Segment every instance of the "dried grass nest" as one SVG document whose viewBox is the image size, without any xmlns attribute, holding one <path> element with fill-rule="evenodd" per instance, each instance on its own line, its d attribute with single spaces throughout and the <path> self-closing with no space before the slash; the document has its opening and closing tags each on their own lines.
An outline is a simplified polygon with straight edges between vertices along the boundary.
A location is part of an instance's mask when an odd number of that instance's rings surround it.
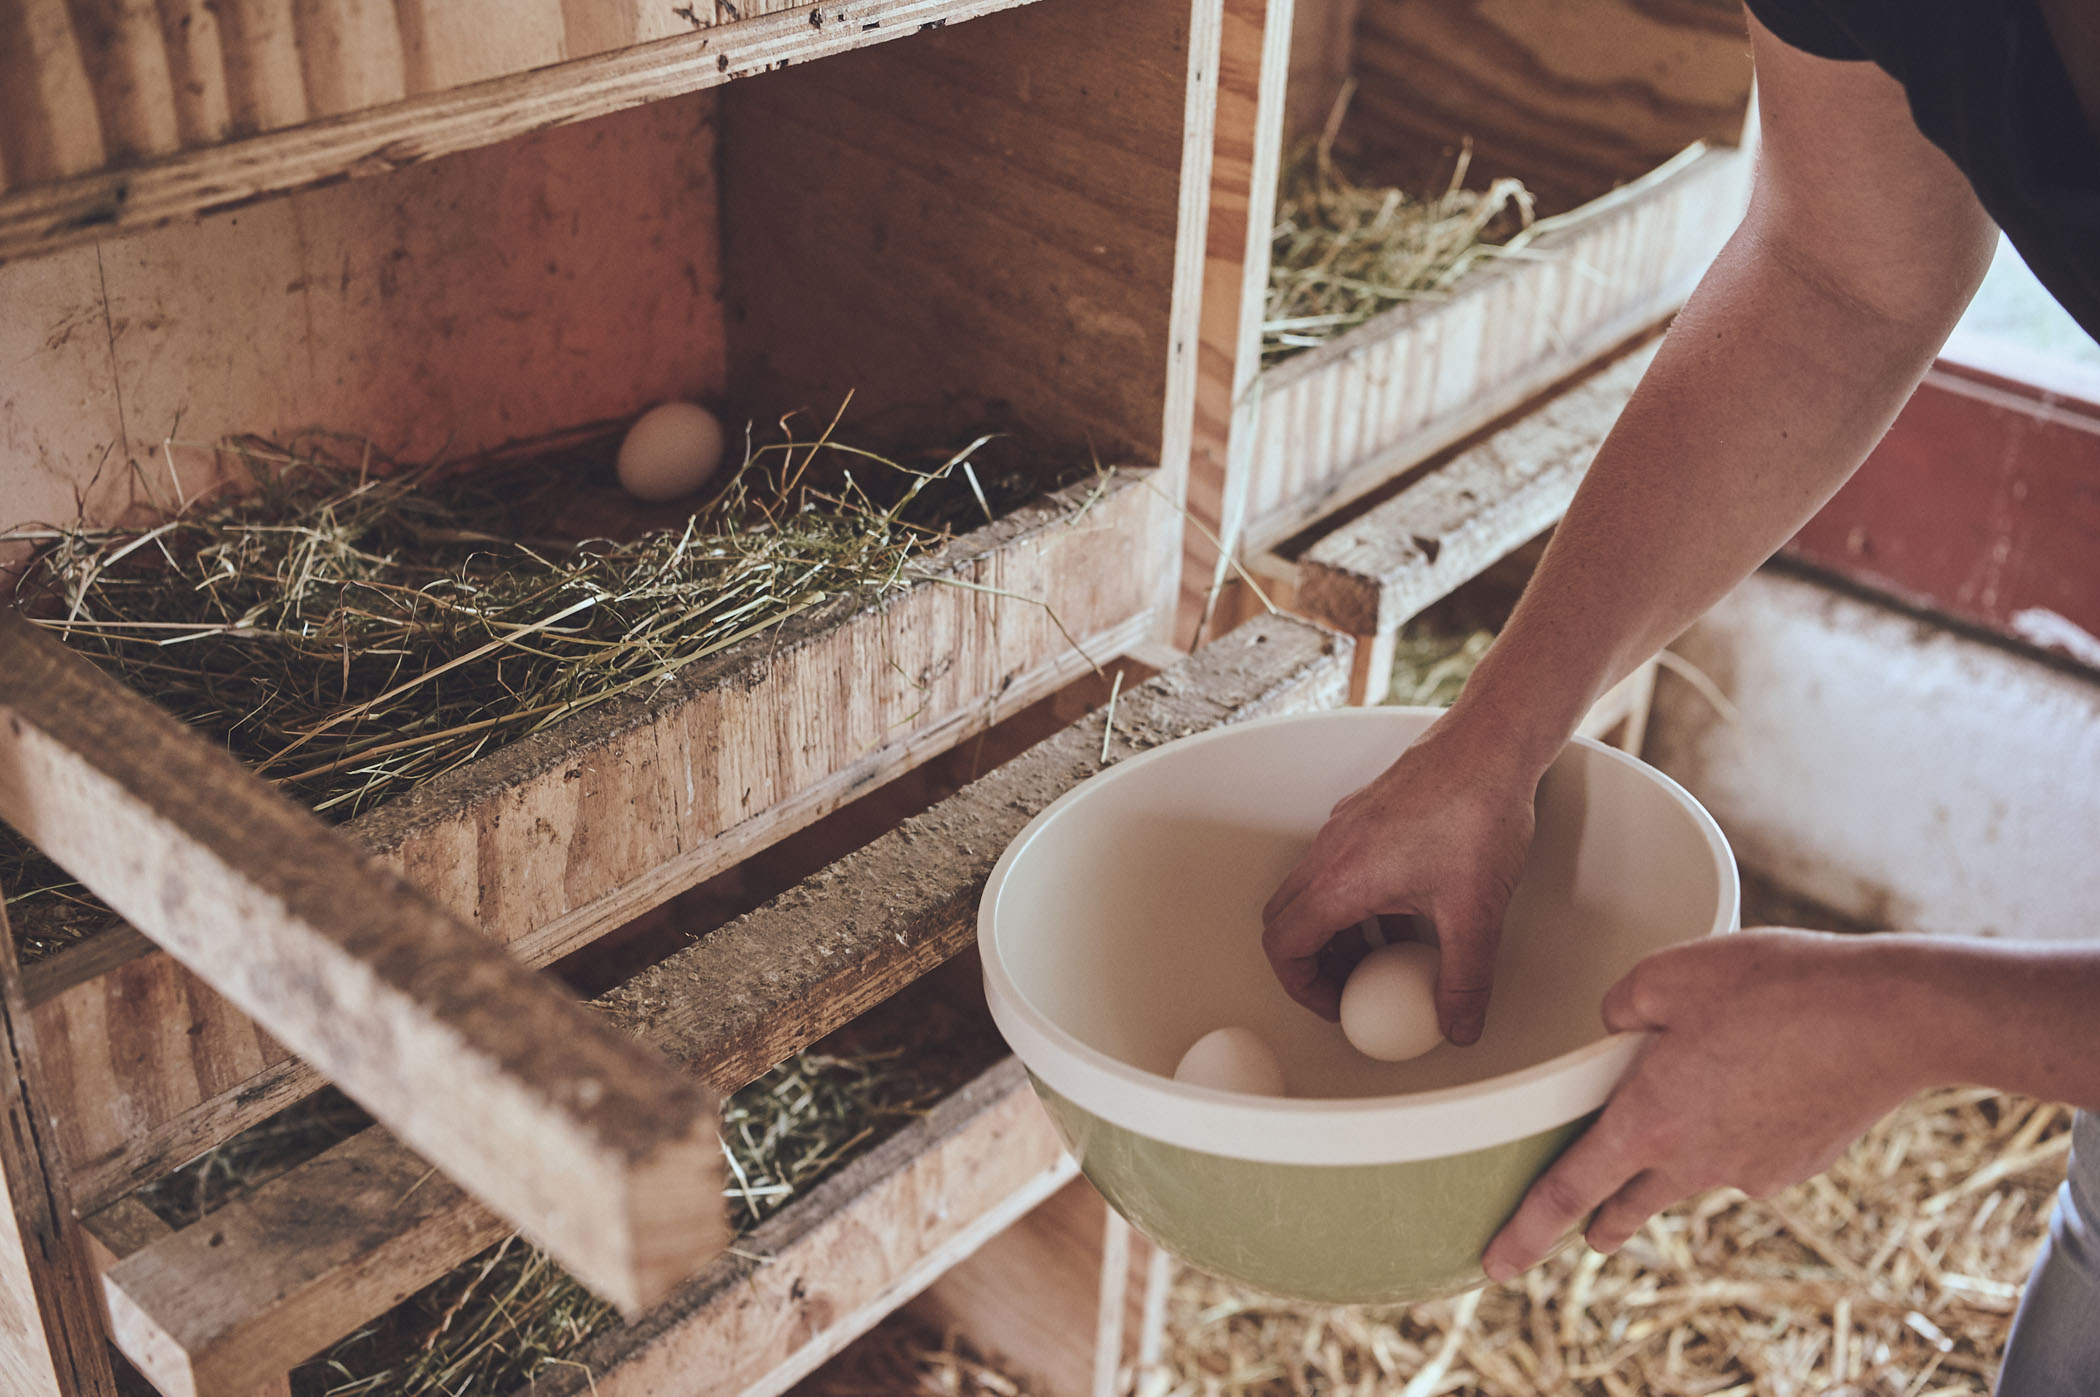
<svg viewBox="0 0 2100 1397">
<path fill-rule="evenodd" d="M 1287 166 L 1279 190 L 1262 335 L 1263 362 L 1274 363 L 1341 334 L 1398 305 L 1445 292 L 1484 258 L 1517 254 L 1534 234 L 1534 199 L 1519 179 L 1498 178 L 1481 191 L 1464 187 L 1470 167 L 1470 146 L 1463 147 L 1445 190 L 1426 199 L 1382 184 L 1358 184 L 1338 164 L 1333 147 L 1355 85 L 1345 85 L 1317 142 Z"/>
<path fill-rule="evenodd" d="M 886 455 L 839 438 L 837 414 L 821 432 L 802 431 L 793 416 L 765 437 L 747 430 L 742 458 L 711 497 L 665 521 L 615 537 L 577 536 L 575 517 L 609 439 L 525 455 L 415 464 L 387 460 L 365 442 L 317 432 L 280 445 L 243 439 L 222 446 L 241 488 L 191 500 L 148 527 L 22 527 L 5 537 L 37 545 L 16 592 L 23 612 L 329 820 L 344 820 L 512 740 L 619 695 L 647 692 L 680 668 L 761 634 L 842 594 L 895 591 L 918 579 L 912 560 L 1090 467 L 1035 459 L 1011 437 L 979 435 L 958 448 Z M 38 899 L 46 911 L 16 933 L 25 961 L 102 927 L 110 915 L 58 870 L 0 827 L 0 882 L 11 913 Z"/>
</svg>

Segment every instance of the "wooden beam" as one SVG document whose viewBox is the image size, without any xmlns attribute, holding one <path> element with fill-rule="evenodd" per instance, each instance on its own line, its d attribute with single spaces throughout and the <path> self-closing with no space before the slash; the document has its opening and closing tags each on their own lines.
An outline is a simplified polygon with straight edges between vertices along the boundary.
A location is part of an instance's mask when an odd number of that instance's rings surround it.
<svg viewBox="0 0 2100 1397">
<path fill-rule="evenodd" d="M 49 1107 L 38 1085 L 38 1062 L 4 906 L 0 904 L 0 1390 L 23 1397 L 116 1397 L 105 1328 L 95 1294 L 90 1242 L 76 1220 L 63 1171 L 49 1138 Z"/>
<path fill-rule="evenodd" d="M 1071 1179 L 1076 1172 L 1015 1059 L 1008 1057 L 742 1239 L 737 1248 L 668 1302 L 639 1320 L 602 1333 L 572 1355 L 573 1364 L 548 1369 L 529 1389 L 530 1397 L 768 1397 L 784 1392 Z"/>
<path fill-rule="evenodd" d="M 596 999 L 598 1011 L 719 1093 L 728 1093 L 905 986 L 973 942 L 978 893 L 1002 849 L 1036 812 L 1100 767 L 1106 713 L 1097 713 L 1045 741 L 770 902 Z M 420 1185 L 410 1218 L 395 1211 L 399 1188 L 362 1186 L 364 1177 L 418 1178 L 424 1168 L 398 1143 L 372 1130 L 282 1175 L 228 1228 L 213 1215 L 126 1262 L 106 1277 L 122 1350 L 168 1392 L 236 1390 L 293 1365 L 384 1310 L 383 1295 L 412 1293 L 507 1233 L 506 1225 L 442 1177 Z M 1194 731 L 1273 713 L 1333 706 L 1345 692 L 1348 641 L 1285 617 L 1246 625 L 1182 665 L 1119 697 L 1109 754 L 1126 755 Z"/>
<path fill-rule="evenodd" d="M 12 613 L 0 623 L 0 815 L 215 988 L 619 1304 L 638 1309 L 690 1273 L 725 1241 L 711 1103 L 703 1092 L 587 1015 L 550 982 L 533 974 L 241 769 L 231 758 Z"/>
<path fill-rule="evenodd" d="M 1138 474 L 1118 473 L 1100 487 L 1090 481 L 1004 516 L 922 561 L 923 583 L 885 596 L 856 596 L 789 622 L 760 642 L 687 668 L 646 698 L 618 698 L 507 747 L 342 826 L 343 835 L 528 965 L 544 965 L 722 870 L 1081 674 L 1149 630 L 1150 583 L 1130 540 L 1153 536 L 1173 514 Z M 94 1209 L 312 1091 L 321 1080 L 205 982 L 135 933 L 119 930 L 30 966 L 26 979 L 59 1110 L 58 1136 L 84 1207 Z"/>
<path fill-rule="evenodd" d="M 1314 543 L 1300 562 L 1298 604 L 1303 613 L 1360 637 L 1390 634 L 1407 620 L 1555 522 L 1564 512 L 1596 452 L 1652 359 L 1658 344 L 1650 342 L 1579 382 L 1431 470 L 1397 494 Z"/>
<path fill-rule="evenodd" d="M 252 119 L 303 123 L 115 168 L 87 168 L 104 157 L 100 145 L 72 119 L 35 108 L 16 138 L 25 153 L 18 163 L 10 146 L 0 145 L 10 177 L 36 181 L 0 194 L 0 263 L 188 217 L 233 209 L 285 191 L 385 172 L 549 127 L 574 122 L 1006 9 L 1020 0 L 848 0 L 842 4 L 814 4 L 363 109 L 305 120 L 301 54 L 276 45 L 291 39 L 290 24 L 250 38 L 226 63 L 245 77 L 230 85 L 231 100 Z M 93 100 L 82 79 L 54 69 L 47 75 L 59 87 L 44 100 L 71 108 Z M 321 91 L 347 101 L 348 89 L 324 82 Z M 46 79 L 48 65 L 32 54 L 32 75 Z M 62 8 L 42 0 L 28 8 L 38 14 Z M 60 53 L 70 53 L 71 35 L 62 34 Z M 0 115 L 17 108 L 0 96 Z M 239 15 L 267 8 L 242 4 Z"/>
</svg>

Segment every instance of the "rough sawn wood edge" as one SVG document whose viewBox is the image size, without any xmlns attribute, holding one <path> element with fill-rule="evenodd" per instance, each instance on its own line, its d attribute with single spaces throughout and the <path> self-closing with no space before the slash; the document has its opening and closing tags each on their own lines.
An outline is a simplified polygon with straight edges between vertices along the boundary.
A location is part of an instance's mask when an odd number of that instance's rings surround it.
<svg viewBox="0 0 2100 1397">
<path fill-rule="evenodd" d="M 1306 614 L 1357 636 L 1384 635 L 1551 525 L 1564 513 L 1594 456 L 1653 358 L 1660 341 L 1650 341 L 1549 399 L 1531 412 L 1424 474 L 1397 494 L 1312 544 L 1299 563 L 1296 605 Z"/>
<path fill-rule="evenodd" d="M 651 1303 L 717 1252 L 726 1239 L 709 1097 L 391 874 L 193 732 L 16 615 L 0 615 L 0 815 L 232 1001 L 573 1266 L 592 1286 L 629 1310 Z"/>
<path fill-rule="evenodd" d="M 940 964 L 974 940 L 977 897 L 1002 848 L 1039 810 L 1101 766 L 1105 711 L 1068 728 L 770 902 L 598 998 L 597 1009 L 718 1092 L 734 1089 Z M 115 1309 L 126 1318 L 119 1346 L 168 1391 L 206 1376 L 234 1391 L 266 1381 L 382 1311 L 390 1301 L 434 1280 L 508 1232 L 490 1212 L 440 1176 L 420 1185 L 413 1220 L 395 1217 L 395 1191 L 348 1186 L 370 1174 L 343 1170 L 334 1157 L 352 1151 L 412 1178 L 423 1172 L 413 1154 L 375 1129 L 266 1184 L 270 1226 L 217 1228 L 208 1218 L 136 1254 L 104 1276 Z M 1304 621 L 1279 616 L 1257 619 L 1119 699 L 1110 743 L 1111 760 L 1214 726 L 1277 713 L 1337 706 L 1347 694 L 1350 642 Z"/>
</svg>

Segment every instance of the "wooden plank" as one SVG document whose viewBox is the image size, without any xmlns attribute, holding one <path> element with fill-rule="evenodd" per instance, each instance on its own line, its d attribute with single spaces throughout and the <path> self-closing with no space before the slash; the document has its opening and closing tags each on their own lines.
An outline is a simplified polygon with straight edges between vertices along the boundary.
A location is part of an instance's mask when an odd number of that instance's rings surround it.
<svg viewBox="0 0 2100 1397">
<path fill-rule="evenodd" d="M 720 1247 L 725 1235 L 709 1098 L 594 1020 L 563 995 L 259 782 L 219 751 L 18 617 L 0 620 L 0 815 L 186 964 L 622 1306 L 644 1306 Z"/>
<path fill-rule="evenodd" d="M 13 184 L 63 180 L 101 166 L 109 155 L 75 26 L 65 0 L 7 0 L 0 4 L 0 164 Z M 61 123 L 47 123 L 43 115 L 47 107 L 73 111 L 74 119 Z"/>
<path fill-rule="evenodd" d="M 191 149 L 112 171 L 83 165 L 91 153 L 74 133 L 74 85 L 45 101 L 64 103 L 69 114 L 61 121 L 40 110 L 23 122 L 21 162 L 10 147 L 4 162 L 13 179 L 35 178 L 0 195 L 0 263 L 202 213 L 238 208 L 275 193 L 379 173 L 617 111 L 1006 9 L 1020 0 L 848 0 L 844 5 L 818 3 L 336 116 L 307 119 L 313 104 L 300 63 L 302 34 L 293 0 L 242 0 L 219 11 L 238 20 L 227 32 L 230 101 L 237 126 L 259 132 L 234 141 Z M 9 0 L 27 6 L 32 23 L 62 0 Z M 62 69 L 44 67 L 40 51 L 32 72 L 38 82 L 55 82 Z M 356 80 L 367 93 L 385 85 L 367 75 Z M 350 80 L 330 78 L 341 90 Z"/>
<path fill-rule="evenodd" d="M 2100 405 L 2065 398 L 1981 373 L 1942 366 L 1930 372 L 1866 462 L 1789 544 L 1787 555 L 1906 602 L 2100 668 L 2100 490 Z"/>
<path fill-rule="evenodd" d="M 987 422 L 1115 460 L 1157 461 L 1170 493 L 1178 487 L 1188 399 L 1171 382 L 1180 345 L 1175 286 L 1188 183 L 1200 199 L 1209 143 L 1189 130 L 1192 36 L 1188 5 L 1057 0 L 734 87 L 722 94 L 723 268 L 733 393 L 763 415 L 854 395 L 856 413 L 913 423 L 926 412 L 931 384 L 948 403 L 936 419 L 942 427 Z M 1215 74 L 1196 77 L 1206 97 Z"/>
<path fill-rule="evenodd" d="M 115 1397 L 105 1329 L 95 1293 L 89 1240 L 77 1222 L 63 1170 L 49 1141 L 49 1106 L 41 1089 L 39 1064 L 4 907 L 0 905 L 0 1390 L 17 1397 Z"/>
<path fill-rule="evenodd" d="M 1575 7 L 1553 0 L 1363 0 L 1354 42 L 1358 110 L 1345 133 L 1351 155 L 1411 190 L 1442 188 L 1462 142 L 1471 142 L 1474 181 L 1515 174 L 1540 196 L 1547 212 L 1566 210 L 1651 168 L 1695 140 L 1733 144 L 1742 129 L 1752 78 L 1741 9 L 1725 0 L 1597 0 Z"/>
<path fill-rule="evenodd" d="M 972 533 L 922 564 L 928 580 L 904 592 L 853 598 L 790 622 L 764 641 L 688 668 L 647 699 L 615 699 L 344 825 L 349 840 L 530 965 L 547 964 L 1085 671 L 1061 624 L 1103 659 L 1147 629 L 1148 586 L 1137 548 L 1171 513 L 1141 479 L 1119 475 L 1097 493 L 1090 482 Z M 310 1091 L 320 1080 L 196 976 L 134 934 L 97 939 L 32 967 L 29 986 L 50 1060 L 62 1142 L 85 1206 L 97 1207 Z"/>
<path fill-rule="evenodd" d="M 1183 531 L 1180 594 L 1175 634 L 1183 645 L 1198 645 L 1213 629 L 1212 614 L 1245 521 L 1252 436 L 1234 426 L 1259 364 L 1260 325 L 1268 278 L 1269 245 L 1282 158 L 1281 107 L 1290 58 L 1293 0 L 1226 0 L 1222 23 L 1216 127 L 1205 249 L 1192 445 L 1185 502 L 1189 517 Z"/>
<path fill-rule="evenodd" d="M 958 1332 L 1035 1397 L 1117 1397 L 1119 1376 L 1139 1346 L 1144 1327 L 1152 1246 L 1141 1239 L 1133 1246 L 1129 1227 L 1083 1178 L 1067 1185 L 941 1277 L 907 1307 L 907 1313 L 937 1332 Z"/>
<path fill-rule="evenodd" d="M 572 443 L 583 423 L 606 429 L 668 397 L 720 403 L 725 379 L 713 126 L 716 93 L 700 93 L 370 180 L 310 190 L 236 214 L 176 225 L 0 267 L 0 353 L 11 367 L 0 403 L 0 527 L 75 519 L 77 489 L 89 523 L 112 523 L 131 505 L 164 513 L 243 465 L 220 444 L 246 435 L 284 444 L 320 425 L 403 461 L 458 460 L 551 437 Z M 337 446 L 355 465 L 358 447 Z"/>
<path fill-rule="evenodd" d="M 790 1387 L 1073 1177 L 1076 1167 L 1063 1150 L 1016 1060 L 1009 1057 L 741 1240 L 737 1249 L 668 1303 L 634 1323 L 603 1333 L 572 1356 L 580 1366 L 551 1369 L 528 1390 L 533 1397 L 771 1397 Z"/>
<path fill-rule="evenodd" d="M 1627 402 L 1659 345 L 1657 340 L 1626 355 L 1440 465 L 1387 500 L 1314 543 L 1300 560 L 1298 604 L 1304 613 L 1358 636 L 1386 634 L 1556 521 L 1565 510 L 1596 451 Z"/>
<path fill-rule="evenodd" d="M 1748 195 L 1749 158 L 1739 150 L 1711 149 L 1673 161 L 1543 230 L 1524 257 L 1498 260 L 1475 270 L 1446 299 L 1402 305 L 1336 339 L 1263 371 L 1244 400 L 1235 433 L 1251 435 L 1245 550 L 1269 549 L 1336 509 L 1476 431 L 1674 313 L 1736 225 Z"/>
<path fill-rule="evenodd" d="M 1044 742 L 758 909 L 596 999 L 597 1010 L 719 1093 L 732 1090 L 891 995 L 972 942 L 978 895 L 1002 848 L 1036 812 L 1100 766 L 1106 714 L 1096 714 Z M 418 1188 L 412 1220 L 397 1213 L 398 1190 L 351 1186 L 372 1170 L 411 1180 L 426 1172 L 412 1154 L 375 1130 L 334 1148 L 265 1187 L 270 1200 L 260 1221 L 219 1228 L 215 1215 L 124 1263 L 106 1278 L 123 1351 L 170 1393 L 240 1386 L 294 1364 L 383 1310 L 382 1297 L 410 1294 L 505 1234 L 507 1227 L 443 1177 Z M 1271 713 L 1331 705 L 1341 697 L 1349 644 L 1304 623 L 1279 618 L 1252 624 L 1119 699 L 1112 753 L 1135 751 L 1199 729 Z"/>
<path fill-rule="evenodd" d="M 93 1264 L 98 1273 L 106 1271 L 123 1259 L 170 1236 L 176 1230 L 134 1195 L 124 1199 L 84 1219 L 83 1224 Z M 252 1390 L 246 1397 L 292 1397 L 290 1377 L 288 1371 Z"/>
</svg>

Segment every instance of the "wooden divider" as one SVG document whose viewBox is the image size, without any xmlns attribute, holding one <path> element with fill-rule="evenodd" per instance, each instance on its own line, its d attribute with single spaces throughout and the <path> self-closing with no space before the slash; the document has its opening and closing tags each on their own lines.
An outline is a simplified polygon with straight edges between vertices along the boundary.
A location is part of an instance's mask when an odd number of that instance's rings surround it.
<svg viewBox="0 0 2100 1397">
<path fill-rule="evenodd" d="M 1401 624 L 1555 523 L 1564 513 L 1594 456 L 1660 347 L 1655 339 L 1529 408 L 1524 414 L 1431 468 L 1394 495 L 1313 542 L 1296 564 L 1294 605 L 1297 610 L 1358 637 L 1353 701 L 1375 703 L 1383 696 L 1392 665 L 1394 641 Z"/>
<path fill-rule="evenodd" d="M 727 1093 L 901 988 L 973 941 L 978 894 L 1001 850 L 1035 813 L 1101 765 L 1106 712 L 1066 729 L 757 910 L 650 968 L 595 1001 L 598 1013 L 715 1091 Z M 406 1147 L 374 1129 L 280 1176 L 245 1200 L 138 1252 L 105 1273 L 120 1348 L 166 1392 L 245 1392 L 338 1337 L 507 1233 L 507 1224 L 441 1176 L 420 1184 L 411 1211 L 384 1182 L 427 1172 Z M 1333 634 L 1281 617 L 1250 624 L 1118 700 L 1108 746 L 1112 759 L 1191 732 L 1270 713 L 1333 706 L 1345 693 L 1349 644 Z"/>
<path fill-rule="evenodd" d="M 544 964 L 816 818 L 849 798 L 1084 671 L 1088 661 L 1060 627 L 1105 659 L 1147 630 L 1150 580 L 1132 545 L 1170 511 L 1139 476 L 1084 484 L 975 532 L 921 566 L 928 579 L 905 593 L 848 599 L 783 627 L 764 643 L 688 667 L 646 698 L 618 698 L 437 780 L 343 827 L 345 836 L 530 966 Z M 29 968 L 28 990 L 58 1109 L 56 1129 L 84 1208 L 92 1209 L 304 1095 L 321 1080 L 205 981 L 134 933 L 118 930 Z"/>
<path fill-rule="evenodd" d="M 561 993 L 241 769 L 235 761 L 11 612 L 0 617 L 0 815 L 218 990 L 625 1309 L 650 1304 L 725 1242 L 711 1099 L 660 1061 L 590 1018 Z"/>
</svg>

